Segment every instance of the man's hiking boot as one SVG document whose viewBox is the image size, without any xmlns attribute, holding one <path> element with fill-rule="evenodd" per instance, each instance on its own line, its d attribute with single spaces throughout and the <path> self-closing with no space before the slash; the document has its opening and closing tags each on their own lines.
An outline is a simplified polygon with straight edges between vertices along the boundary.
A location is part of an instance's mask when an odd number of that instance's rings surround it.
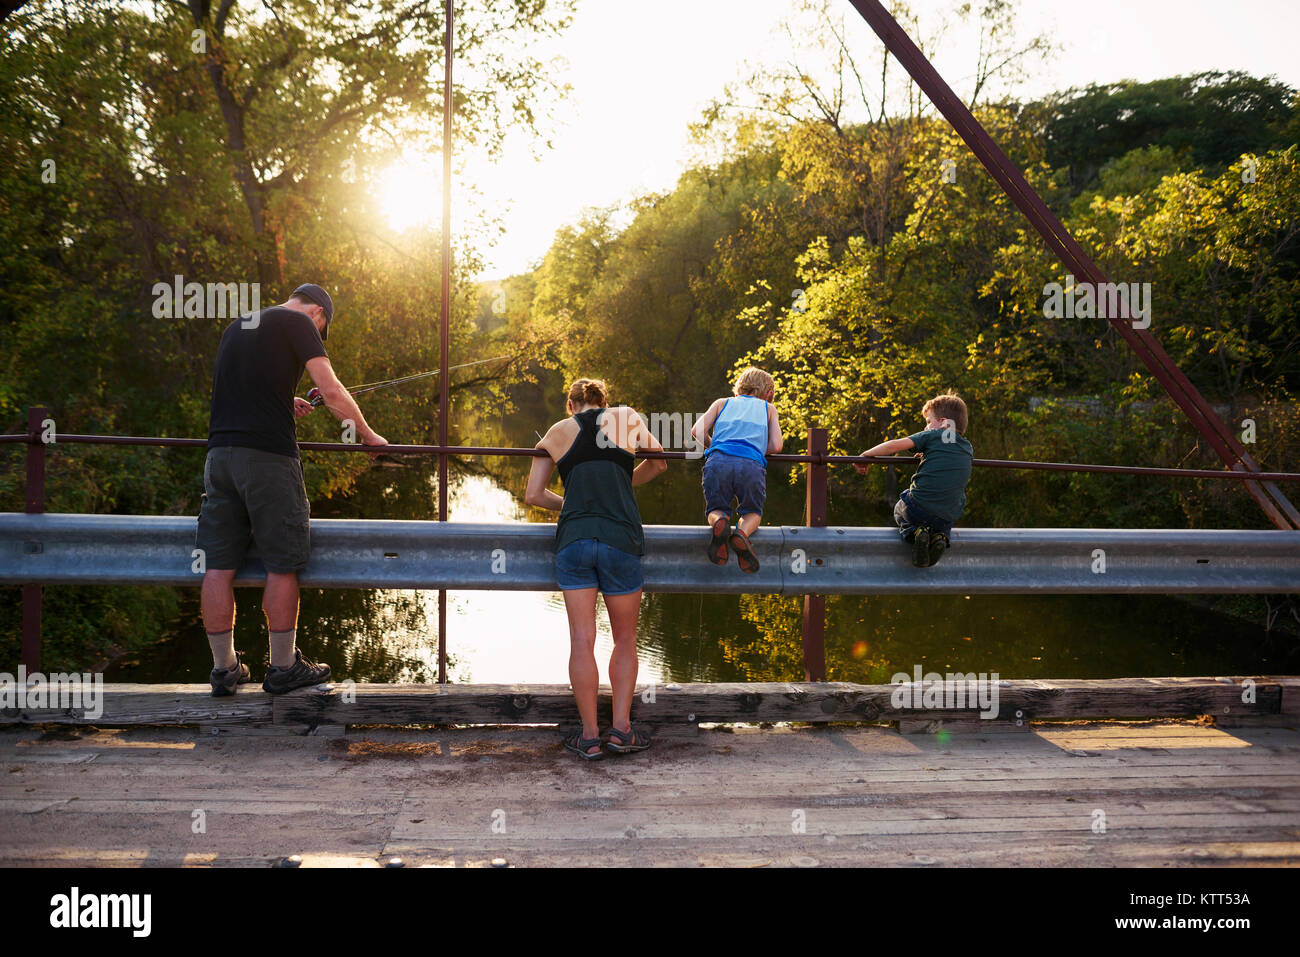
<svg viewBox="0 0 1300 957">
<path fill-rule="evenodd" d="M 928 550 L 928 557 L 930 566 L 937 564 L 945 550 L 949 547 L 949 541 L 946 535 L 936 532 L 931 534 Z"/>
<path fill-rule="evenodd" d="M 263 689 L 270 694 L 280 694 L 299 688 L 312 686 L 328 680 L 331 674 L 330 666 L 324 664 L 318 665 L 303 657 L 300 649 L 295 649 L 295 664 L 287 668 L 269 667 L 263 682 Z"/>
<path fill-rule="evenodd" d="M 915 567 L 921 568 L 928 567 L 931 563 L 930 555 L 931 537 L 931 531 L 928 526 L 921 526 L 914 532 L 912 562 Z"/>
<path fill-rule="evenodd" d="M 213 669 L 210 674 L 210 680 L 213 696 L 227 696 L 235 694 L 238 685 L 250 681 L 251 675 L 248 667 L 242 662 L 240 653 L 236 652 L 236 665 L 229 669 Z"/>
</svg>

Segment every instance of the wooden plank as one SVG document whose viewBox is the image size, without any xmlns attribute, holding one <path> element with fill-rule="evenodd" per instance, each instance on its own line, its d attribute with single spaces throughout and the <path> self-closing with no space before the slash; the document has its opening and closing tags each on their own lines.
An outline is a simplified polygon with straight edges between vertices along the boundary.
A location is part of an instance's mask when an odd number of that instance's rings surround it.
<svg viewBox="0 0 1300 957">
<path fill-rule="evenodd" d="M 805 752 L 800 759 L 729 754 L 721 749 L 693 749 L 690 742 L 664 742 L 664 748 L 653 747 L 641 757 L 619 758 L 618 768 L 635 761 L 653 767 L 657 778 L 687 783 L 705 767 L 731 781 L 745 782 L 754 777 L 799 783 L 812 768 L 819 774 L 842 776 L 847 782 L 865 782 L 878 786 L 891 782 L 904 785 L 938 781 L 985 782 L 1012 781 L 1035 787 L 1034 782 L 1121 782 L 1128 779 L 1167 780 L 1175 781 L 1190 778 L 1223 784 L 1244 776 L 1293 782 L 1300 774 L 1294 760 L 1261 753 L 1257 760 L 1221 763 L 1213 756 L 1198 763 L 1176 755 L 1147 755 L 1148 760 L 1117 762 L 1099 757 L 1032 762 L 953 760 L 951 755 L 919 755 L 912 761 L 881 766 L 864 756 L 860 761 L 827 760 L 823 754 Z M 505 764 L 550 770 L 563 767 L 570 758 L 555 741 L 543 751 L 456 753 L 452 754 L 382 753 L 372 749 L 309 753 L 313 765 L 300 771 L 307 781 L 336 772 L 340 762 L 388 767 L 394 761 L 416 762 L 429 775 L 451 770 L 463 774 L 468 766 Z M 160 785 L 171 778 L 220 783 L 224 773 L 225 756 L 209 752 L 191 755 L 182 763 L 172 763 L 170 756 L 145 754 L 123 760 L 123 755 L 93 755 L 76 765 L 99 780 L 124 779 L 146 770 L 157 775 Z M 0 775 L 0 790 L 29 778 L 76 780 L 68 763 L 42 762 L 40 755 L 5 755 L 4 766 L 10 775 Z M 284 753 L 281 763 L 298 762 L 300 757 Z M 232 752 L 228 760 L 248 760 L 242 752 Z M 276 764 L 262 760 L 257 766 L 272 769 Z"/>
<path fill-rule="evenodd" d="M 807 821 L 841 816 L 845 821 L 964 819 L 1001 820 L 1020 817 L 1087 819 L 1097 806 L 1110 815 L 1150 817 L 1171 814 L 1221 814 L 1245 821 L 1267 813 L 1292 814 L 1291 823 L 1300 822 L 1300 791 L 1286 790 L 1277 797 L 1233 797 L 1226 793 L 1209 794 L 1115 792 L 1080 798 L 1050 791 L 987 793 L 971 796 L 954 790 L 938 794 L 806 793 L 795 788 L 767 790 L 757 781 L 757 787 L 738 789 L 721 802 L 713 790 L 702 786 L 693 790 L 649 786 L 604 788 L 578 796 L 554 793 L 551 785 L 513 788 L 504 794 L 499 786 L 484 782 L 459 791 L 456 802 L 430 802 L 424 788 L 405 797 L 421 810 L 412 816 L 454 828 L 477 827 L 501 808 L 507 816 L 534 821 L 547 832 L 568 828 L 566 809 L 601 812 L 617 819 L 635 811 L 638 818 L 666 819 L 682 815 L 706 819 L 714 813 L 724 822 L 753 818 L 784 823 L 787 833 L 794 809 L 802 811 Z"/>
<path fill-rule="evenodd" d="M 1010 721 L 993 719 L 989 720 L 976 718 L 956 719 L 901 719 L 893 723 L 901 734 L 938 734 L 942 733 L 985 734 L 1031 731 L 1030 722 L 1024 720 Z"/>
<path fill-rule="evenodd" d="M 274 703 L 275 720 L 302 723 L 326 721 L 351 725 L 562 723 L 574 720 L 572 693 L 563 685 L 495 685 L 396 686 L 354 685 L 342 693 L 337 685 L 331 693 L 303 691 L 277 697 Z M 895 685 L 726 683 L 722 684 L 684 684 L 675 690 L 657 686 L 650 701 L 644 688 L 633 698 L 633 720 L 667 722 L 683 720 L 708 723 L 889 721 L 902 717 L 950 720 L 980 718 L 979 708 L 933 708 L 920 701 L 917 707 L 894 707 Z M 1281 702 L 1281 685 L 1258 680 L 1254 704 L 1242 704 L 1240 686 L 1232 680 L 1163 678 L 1080 681 L 1009 681 L 999 683 L 999 713 L 1009 719 L 1110 717 L 1124 718 L 1277 713 Z M 602 722 L 609 720 L 609 690 L 602 689 L 599 701 Z"/>
<path fill-rule="evenodd" d="M 571 693 L 566 685 L 376 685 L 339 682 L 325 692 L 307 689 L 276 697 L 251 688 L 225 698 L 213 698 L 207 685 L 104 684 L 102 714 L 92 719 L 81 709 L 6 709 L 0 713 L 0 723 L 48 723 L 118 725 L 341 724 L 452 724 L 569 723 L 576 715 Z M 901 718 L 954 721 L 979 717 L 978 704 L 968 701 L 969 707 L 937 707 L 917 689 L 917 699 L 897 708 L 901 686 L 834 683 L 724 683 L 642 687 L 633 701 L 634 720 L 666 725 L 678 723 L 893 721 Z M 1003 719 L 1142 718 L 1186 715 L 1245 716 L 1281 713 L 1284 686 L 1289 689 L 1286 707 L 1300 709 L 1300 679 L 1255 677 L 1255 702 L 1241 702 L 1241 678 L 1171 678 L 1001 681 L 998 686 L 999 712 Z M 600 707 L 608 715 L 609 691 L 603 689 Z"/>
<path fill-rule="evenodd" d="M 1269 727 L 1228 733 L 1205 724 L 1181 723 L 1073 724 L 1042 733 L 907 738 L 882 728 L 703 731 L 687 740 L 662 739 L 647 753 L 585 764 L 562 751 L 555 728 L 351 732 L 341 738 L 212 736 L 171 728 L 45 732 L 23 727 L 0 735 L 0 861 L 10 864 L 70 863 L 262 867 L 289 852 L 355 866 L 397 853 L 411 865 L 478 866 L 499 856 L 516 865 L 613 863 L 752 866 L 883 865 L 1265 866 L 1294 863 L 1300 823 L 1300 732 Z M 200 807 L 208 812 L 208 834 L 192 835 L 189 816 Z M 1092 833 L 1093 810 L 1106 812 L 1106 833 Z M 504 810 L 506 834 L 493 832 L 493 811 Z M 804 811 L 805 834 L 790 829 L 795 809 Z"/>
<path fill-rule="evenodd" d="M 737 793 L 772 793 L 799 798 L 791 806 L 843 804 L 847 806 L 925 802 L 938 806 L 988 800 L 1031 801 L 1055 795 L 1068 804 L 1117 801 L 1200 800 L 1266 801 L 1300 799 L 1300 782 L 1293 775 L 1280 784 L 1277 778 L 1246 776 L 1235 786 L 1227 778 L 1211 779 L 1186 778 L 1176 781 L 1157 782 L 1134 778 L 1123 782 L 1075 780 L 1042 780 L 1022 785 L 1014 780 L 982 781 L 939 780 L 912 782 L 867 782 L 855 789 L 808 793 L 790 780 L 761 792 L 762 782 L 755 785 L 724 778 L 709 778 L 705 783 L 717 790 L 735 788 Z M 138 787 L 130 791 L 94 778 L 97 798 L 119 800 L 137 799 L 144 793 L 201 807 L 206 802 L 259 801 L 268 808 L 299 800 L 339 808 L 361 800 L 349 787 L 330 788 L 327 781 L 316 779 L 308 786 L 295 789 L 255 788 L 245 777 L 238 792 L 219 782 L 143 792 Z M 30 801 L 56 802 L 86 799 L 80 784 L 27 778 L 23 790 L 5 789 L 0 795 L 0 805 Z M 426 771 L 424 788 L 454 783 L 456 795 L 466 787 L 466 777 L 453 771 Z M 518 782 L 501 774 L 500 768 L 492 767 L 483 777 L 494 775 L 498 787 L 518 789 Z M 673 782 L 672 789 L 683 794 L 692 793 L 691 784 Z M 329 769 L 337 776 L 338 766 Z"/>
<path fill-rule="evenodd" d="M 1209 804 L 1202 812 L 1177 802 L 1150 808 L 1080 806 L 1074 810 L 998 805 L 974 805 L 967 809 L 805 807 L 800 805 L 754 806 L 747 801 L 719 808 L 716 802 L 698 806 L 615 804 L 607 810 L 551 804 L 524 808 L 507 801 L 484 803 L 458 808 L 453 819 L 430 813 L 428 801 L 417 802 L 416 810 L 382 814 L 331 811 L 314 830 L 299 830 L 298 849 L 319 848 L 366 826 L 384 831 L 380 840 L 431 845 L 458 842 L 490 842 L 496 834 L 514 841 L 535 842 L 581 839 L 595 842 L 627 838 L 667 840 L 710 840 L 762 836 L 778 841 L 809 835 L 846 838 L 893 835 L 1053 834 L 1099 841 L 1156 837 L 1163 829 L 1212 829 L 1218 834 L 1272 827 L 1279 839 L 1296 826 L 1296 809 L 1240 812 Z M 188 835 L 193 806 L 176 802 L 144 802 L 131 806 L 95 801 L 95 809 L 81 812 L 37 808 L 14 817 L 44 821 L 48 829 L 40 839 L 66 841 L 71 833 L 82 839 L 115 820 L 141 822 L 129 828 L 138 842 L 156 838 L 176 843 L 181 825 Z M 208 824 L 269 832 L 296 818 L 320 813 L 306 801 L 271 809 L 234 808 L 208 809 Z M 32 846 L 21 835 L 3 846 Z M 207 842 L 184 839 L 191 847 L 204 848 Z M 1103 822 L 1105 831 L 1092 830 Z"/>
<path fill-rule="evenodd" d="M 452 794 L 428 779 L 408 793 L 393 836 L 402 837 L 411 826 L 427 840 L 458 839 L 489 831 L 494 811 L 503 808 L 509 833 L 539 840 L 565 837 L 572 827 L 594 839 L 610 837 L 609 827 L 621 828 L 633 819 L 638 837 L 718 837 L 723 834 L 788 834 L 792 808 L 804 809 L 807 830 L 818 833 L 1001 832 L 1021 821 L 1020 831 L 1086 829 L 1096 806 L 1106 811 L 1109 834 L 1121 827 L 1142 830 L 1172 826 L 1201 827 L 1208 821 L 1223 829 L 1265 825 L 1294 827 L 1300 819 L 1300 794 L 1293 789 L 1290 797 L 1241 799 L 1225 795 L 1185 800 L 1176 795 L 1154 799 L 1139 795 L 1107 795 L 1095 801 L 1072 801 L 1054 791 L 1010 799 L 1008 795 L 969 796 L 959 793 L 926 797 L 904 793 L 888 801 L 871 800 L 869 795 L 807 794 L 807 783 L 786 782 L 787 793 L 772 792 L 757 776 L 748 786 L 729 787 L 724 801 L 713 779 L 698 781 L 693 792 L 670 786 L 602 784 L 593 792 L 557 793 L 549 782 L 530 783 L 531 773 L 516 774 L 516 781 L 505 781 L 498 777 L 475 784 L 460 783 Z M 343 800 L 343 785 L 323 792 L 309 787 L 294 795 L 278 794 L 270 785 L 244 795 L 242 782 L 226 782 L 224 799 L 212 794 L 170 794 L 164 798 L 123 795 L 120 799 L 102 793 L 56 801 L 28 796 L 5 802 L 3 814 L 11 814 L 26 800 L 28 813 L 55 810 L 61 832 L 83 834 L 99 819 L 116 820 L 127 814 L 139 815 L 145 828 L 158 828 L 162 834 L 175 827 L 175 815 L 187 816 L 194 806 L 223 816 L 292 818 L 306 808 L 319 809 L 333 821 L 322 829 L 347 831 L 352 821 L 394 811 L 391 797 L 376 805 L 365 787 L 352 786 L 352 801 Z"/>
<path fill-rule="evenodd" d="M 1213 716 L 1215 726 L 1225 728 L 1277 727 L 1295 730 L 1300 726 L 1300 714 L 1282 714 L 1242 716 Z"/>
<path fill-rule="evenodd" d="M 1204 841 L 1205 832 L 1168 832 L 1159 841 L 1084 841 L 1009 834 L 929 837 L 922 835 L 886 836 L 828 844 L 820 837 L 792 839 L 778 847 L 766 836 L 695 841 L 688 845 L 670 840 L 623 839 L 613 842 L 566 840 L 532 843 L 502 839 L 435 845 L 394 841 L 373 845 L 373 859 L 380 862 L 395 855 L 403 858 L 407 867 L 489 867 L 492 859 L 505 858 L 511 867 L 585 867 L 597 862 L 607 866 L 648 866 L 761 868 L 860 866 L 865 858 L 882 867 L 989 867 L 1013 861 L 1020 866 L 1157 866 L 1172 862 L 1181 867 L 1260 865 L 1293 866 L 1300 861 L 1300 841 L 1270 841 L 1245 831 Z M 209 852 L 100 848 L 81 843 L 40 846 L 9 851 L 0 856 L 7 866 L 186 866 L 265 867 L 280 855 L 257 855 L 235 840 Z M 348 863 L 359 862 L 367 848 L 357 848 Z"/>
<path fill-rule="evenodd" d="M 696 722 L 650 722 L 637 718 L 637 728 L 644 730 L 651 736 L 652 742 L 659 739 L 686 740 L 700 738 L 705 732 Z"/>
<path fill-rule="evenodd" d="M 1300 677 L 1279 677 L 1265 679 L 1267 682 L 1279 684 L 1282 688 L 1282 694 L 1279 711 L 1283 714 L 1300 715 Z"/>
<path fill-rule="evenodd" d="M 1093 808 L 1186 808 L 1201 813 L 1250 814 L 1260 810 L 1300 810 L 1300 787 L 1257 786 L 1229 787 L 1148 787 L 1145 782 L 1121 788 L 1083 787 L 1018 788 L 1013 782 L 999 782 L 997 787 L 966 788 L 951 784 L 908 787 L 866 785 L 856 789 L 800 790 L 795 781 L 767 789 L 763 780 L 737 784 L 725 803 L 718 798 L 715 780 L 698 783 L 695 788 L 673 784 L 659 788 L 643 783 L 556 794 L 551 783 L 534 788 L 513 779 L 467 785 L 459 778 L 454 798 L 445 795 L 438 775 L 427 775 L 423 783 L 412 780 L 404 790 L 378 799 L 352 786 L 318 786 L 289 790 L 251 786 L 250 782 L 202 787 L 170 787 L 163 790 L 96 787 L 94 795 L 78 794 L 75 787 L 10 790 L 0 795 L 0 815 L 30 813 L 30 809 L 56 807 L 66 813 L 137 812 L 173 807 L 219 809 L 224 813 L 271 815 L 327 806 L 331 814 L 364 816 L 392 809 L 394 801 L 404 796 L 452 818 L 470 814 L 477 804 L 488 808 L 532 806 L 606 808 L 696 807 L 705 811 L 713 805 L 744 805 L 752 809 L 790 808 L 853 810 L 863 814 L 925 810 L 927 815 L 985 816 L 974 809 L 1041 808 L 1056 812 L 1078 813 Z"/>
<path fill-rule="evenodd" d="M 0 709 L 0 724 L 89 724 L 97 726 L 140 725 L 190 725 L 194 724 L 225 725 L 262 722 L 270 723 L 272 719 L 272 696 L 259 690 L 243 690 L 232 696 L 212 697 L 210 685 L 162 685 L 105 683 L 103 687 L 100 715 L 88 717 L 85 708 L 75 709 Z"/>
<path fill-rule="evenodd" d="M 337 724 L 322 724 L 318 725 L 264 722 L 252 724 L 199 724 L 199 733 L 203 735 L 224 736 L 256 736 L 261 735 L 281 737 L 295 736 L 340 737 L 346 734 L 347 730 L 346 726 Z"/>
<path fill-rule="evenodd" d="M 640 838 L 601 842 L 557 841 L 533 843 L 502 839 L 495 842 L 424 844 L 395 840 L 384 847 L 383 855 L 398 854 L 412 866 L 473 866 L 492 857 L 505 857 L 512 866 L 589 866 L 594 859 L 611 866 L 687 866 L 782 867 L 861 866 L 865 859 L 878 866 L 990 867 L 1014 862 L 1018 866 L 1155 866 L 1176 862 L 1180 867 L 1227 866 L 1256 863 L 1275 866 L 1296 863 L 1300 841 L 1269 842 L 1245 831 L 1231 837 L 1214 833 L 1214 841 L 1203 841 L 1204 832 L 1167 832 L 1152 842 L 1133 838 L 1117 841 L 1052 838 L 1040 834 L 950 835 L 886 835 L 827 843 L 821 836 L 789 839 L 778 846 L 768 837 L 733 837 L 726 841 L 681 842 Z"/>
<path fill-rule="evenodd" d="M 727 754 L 728 774 L 798 775 L 811 766 L 827 773 L 920 779 L 938 773 L 976 777 L 1078 777 L 1099 774 L 1116 777 L 1160 773 L 1171 775 L 1230 775 L 1246 773 L 1295 773 L 1297 756 L 1294 748 L 1282 749 L 1245 745 L 1231 750 L 1195 748 L 1185 752 L 1118 749 L 1093 753 L 1067 752 L 1039 740 L 1036 747 L 1017 747 L 1025 736 L 1001 735 L 995 748 L 980 752 L 977 741 L 964 746 L 956 736 L 946 744 L 928 738 L 916 739 L 918 747 L 909 754 L 884 755 L 795 738 L 783 744 L 782 749 L 760 748 L 728 736 L 702 734 L 698 745 L 674 741 L 646 753 L 663 774 L 673 767 L 689 774 L 694 764 L 720 754 Z M 103 747 L 74 742 L 44 742 L 0 752 L 7 762 L 38 762 L 43 755 L 91 754 L 98 768 L 106 765 L 151 766 L 165 774 L 168 763 L 144 743 L 138 755 L 122 745 Z M 537 734 L 517 748 L 495 746 L 488 750 L 474 749 L 474 755 L 523 756 L 542 765 L 561 762 L 566 756 L 554 731 Z M 184 756 L 185 773 L 201 773 L 214 755 L 197 752 Z M 308 743 L 313 739 L 288 739 L 282 747 Z M 1281 729 L 1273 733 L 1295 737 L 1294 733 Z M 199 736 L 189 747 L 206 740 Z M 289 760 L 288 751 L 276 756 Z M 457 750 L 449 757 L 462 758 Z M 330 752 L 314 751 L 324 757 Z"/>
<path fill-rule="evenodd" d="M 47 810 L 56 810 L 66 819 L 83 816 L 120 815 L 182 814 L 188 817 L 194 809 L 200 808 L 211 814 L 220 813 L 223 817 L 248 816 L 289 816 L 297 814 L 314 814 L 322 809 L 322 801 L 302 795 L 296 795 L 289 799 L 282 795 L 263 799 L 255 803 L 246 798 L 216 797 L 211 792 L 192 795 L 173 795 L 157 798 L 109 798 L 101 796 L 80 799 L 73 805 L 65 798 L 0 798 L 0 815 L 25 815 Z M 376 812 L 371 804 L 340 805 L 334 803 L 330 809 L 332 815 L 372 818 Z"/>
<path fill-rule="evenodd" d="M 938 788 L 865 787 L 857 791 L 800 791 L 792 782 L 775 789 L 740 788 L 724 802 L 717 795 L 722 783 L 711 777 L 691 789 L 675 786 L 638 799 L 631 786 L 585 789 L 563 795 L 529 790 L 516 778 L 491 784 L 485 776 L 478 787 L 467 788 L 462 776 L 429 774 L 423 784 L 406 777 L 405 792 L 422 807 L 421 819 L 436 811 L 464 822 L 478 809 L 485 815 L 495 808 L 550 807 L 562 818 L 573 805 L 590 810 L 646 807 L 675 808 L 706 823 L 720 811 L 722 820 L 731 819 L 732 809 L 743 805 L 747 814 L 780 810 L 787 822 L 792 808 L 804 808 L 810 816 L 845 812 L 870 817 L 886 812 L 934 817 L 967 816 L 983 805 L 1002 815 L 1014 815 L 1017 808 L 1041 807 L 1075 816 L 1098 807 L 1105 809 L 1143 805 L 1146 809 L 1182 806 L 1193 812 L 1213 811 L 1246 820 L 1259 809 L 1290 809 L 1289 826 L 1294 829 L 1300 819 L 1294 808 L 1300 793 L 1292 787 L 1146 787 L 1144 782 L 1125 788 L 1060 788 L 1014 789 L 1013 782 L 1000 782 L 998 787 L 961 789 L 950 782 Z M 7 842 L 21 839 L 16 811 L 55 807 L 68 826 L 76 814 L 166 808 L 220 808 L 227 814 L 286 815 L 313 806 L 333 816 L 369 817 L 392 805 L 358 794 L 358 789 L 319 787 L 280 792 L 215 785 L 207 788 L 155 790 L 96 789 L 94 798 L 39 786 L 32 792 L 7 792 L 2 799 Z M 111 815 L 101 820 L 126 822 L 128 818 Z"/>
<path fill-rule="evenodd" d="M 822 813 L 805 825 L 812 835 L 833 835 L 838 839 L 893 835 L 1030 834 L 1042 840 L 1050 835 L 1102 840 L 1128 840 L 1140 833 L 1152 837 L 1165 828 L 1217 828 L 1220 832 L 1257 827 L 1294 828 L 1298 817 L 1291 811 L 1228 815 L 1217 813 L 1145 813 L 1129 811 L 1106 812 L 1104 833 L 1094 833 L 1091 809 L 1050 816 L 1018 816 L 1008 807 L 998 816 L 973 817 L 835 813 Z M 728 813 L 702 818 L 697 809 L 665 810 L 660 816 L 648 816 L 640 807 L 625 807 L 620 815 L 568 809 L 564 812 L 565 830 L 557 832 L 546 817 L 508 809 L 503 820 L 513 840 L 542 841 L 583 836 L 593 841 L 629 838 L 689 841 L 760 835 L 775 840 L 792 836 L 793 808 L 766 814 L 728 808 Z M 485 814 L 476 826 L 447 827 L 426 818 L 420 825 L 400 825 L 393 830 L 392 840 L 436 844 L 451 841 L 482 841 L 491 834 L 491 817 Z"/>
<path fill-rule="evenodd" d="M 1101 774 L 1118 777 L 1156 773 L 1175 775 L 1229 775 L 1258 772 L 1284 773 L 1297 767 L 1296 734 L 1283 729 L 1233 734 L 1207 728 L 1202 731 L 1233 743 L 1233 748 L 1164 749 L 1164 753 L 1148 750 L 1144 738 L 1133 742 L 1144 748 L 1122 747 L 1112 751 L 1082 752 L 1051 744 L 1035 736 L 1004 735 L 994 747 L 981 747 L 977 741 L 964 745 L 955 737 L 946 744 L 927 738 L 906 740 L 882 731 L 907 750 L 900 753 L 883 753 L 847 743 L 848 734 L 811 732 L 746 736 L 703 733 L 699 745 L 669 743 L 648 753 L 662 773 L 675 766 L 689 772 L 695 763 L 714 754 L 728 754 L 729 775 L 752 771 L 768 775 L 799 774 L 810 766 L 829 773 L 866 773 L 875 778 L 894 776 L 912 780 L 939 773 L 969 776 L 1075 777 Z M 92 755 L 97 766 L 147 764 L 166 774 L 167 764 L 152 752 L 161 747 L 187 747 L 184 763 L 196 766 L 185 773 L 201 773 L 212 758 L 194 750 L 207 739 L 189 732 L 188 742 L 141 741 L 98 743 L 107 734 L 101 731 L 97 739 L 70 741 L 28 741 L 0 751 L 6 762 L 35 762 L 50 754 L 53 760 L 72 760 L 62 755 Z M 511 732 L 509 744 L 495 743 L 488 751 L 476 746 L 475 754 L 518 753 L 540 762 L 565 758 L 555 730 Z M 456 757 L 460 755 L 456 741 L 470 740 L 474 732 L 437 732 L 437 741 L 446 741 Z M 281 747 L 307 745 L 312 739 L 290 739 Z M 1248 734 L 1267 743 L 1254 744 L 1240 737 Z M 1099 739 L 1072 742 L 1096 747 Z M 870 741 L 876 734 L 860 733 L 856 737 Z M 290 753 L 281 749 L 274 757 L 288 759 Z"/>
</svg>

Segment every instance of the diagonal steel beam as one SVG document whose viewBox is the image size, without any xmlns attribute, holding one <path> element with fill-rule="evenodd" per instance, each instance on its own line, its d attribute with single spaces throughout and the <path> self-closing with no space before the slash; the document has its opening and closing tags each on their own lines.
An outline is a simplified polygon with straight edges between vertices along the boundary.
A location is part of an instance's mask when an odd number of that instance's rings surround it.
<svg viewBox="0 0 1300 957">
<path fill-rule="evenodd" d="M 984 167 L 1020 209 L 1051 250 L 1077 278 L 1092 284 L 1109 282 L 1102 270 L 1086 253 L 1024 177 L 1018 167 L 1001 150 L 879 0 L 849 0 L 976 155 Z M 1260 471 L 1226 424 L 1221 420 L 1148 330 L 1133 328 L 1126 302 L 1121 302 L 1120 315 L 1107 318 L 1229 469 L 1240 471 Z M 1246 481 L 1242 483 L 1277 528 L 1300 529 L 1300 513 L 1274 484 Z"/>
</svg>

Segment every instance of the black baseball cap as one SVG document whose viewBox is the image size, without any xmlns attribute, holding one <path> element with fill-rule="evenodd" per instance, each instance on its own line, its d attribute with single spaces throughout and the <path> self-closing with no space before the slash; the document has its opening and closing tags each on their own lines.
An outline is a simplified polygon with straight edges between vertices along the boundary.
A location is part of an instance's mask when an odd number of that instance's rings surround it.
<svg viewBox="0 0 1300 957">
<path fill-rule="evenodd" d="M 326 324 L 321 333 L 322 342 L 327 338 L 329 324 L 332 319 L 333 309 L 332 299 L 326 291 L 318 285 L 313 283 L 305 283 L 296 288 L 292 295 L 306 298 L 323 309 L 326 319 Z"/>
</svg>

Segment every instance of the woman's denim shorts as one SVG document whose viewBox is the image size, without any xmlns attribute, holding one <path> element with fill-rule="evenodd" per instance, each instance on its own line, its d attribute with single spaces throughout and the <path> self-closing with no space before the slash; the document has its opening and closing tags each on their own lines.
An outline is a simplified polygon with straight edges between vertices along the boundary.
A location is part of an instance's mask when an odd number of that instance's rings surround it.
<svg viewBox="0 0 1300 957">
<path fill-rule="evenodd" d="M 636 592 L 644 586 L 640 556 L 633 555 L 593 539 L 578 539 L 556 552 L 555 561 L 557 583 L 561 590 L 596 588 L 604 595 L 615 596 Z"/>
</svg>

